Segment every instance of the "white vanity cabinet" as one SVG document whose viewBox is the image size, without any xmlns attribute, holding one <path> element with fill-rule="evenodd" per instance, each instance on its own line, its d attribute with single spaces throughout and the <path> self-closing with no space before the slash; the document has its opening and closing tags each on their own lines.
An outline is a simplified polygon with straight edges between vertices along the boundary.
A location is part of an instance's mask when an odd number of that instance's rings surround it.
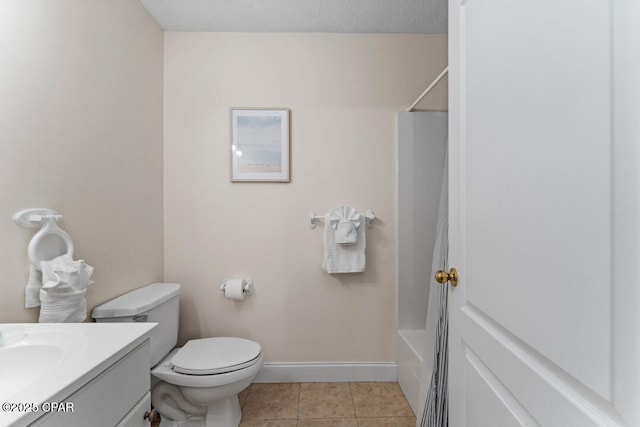
<svg viewBox="0 0 640 427">
<path fill-rule="evenodd" d="M 34 422 L 32 426 L 59 427 L 79 426 L 106 427 L 138 427 L 149 426 L 148 421 L 144 420 L 144 413 L 150 409 L 150 377 L 149 368 L 150 354 L 149 341 L 147 340 L 96 376 L 68 397 L 61 400 L 63 411 L 46 413 Z M 64 409 L 70 409 L 71 404 L 73 408 L 73 412 L 65 412 Z"/>
<path fill-rule="evenodd" d="M 22 339 L 0 347 L 0 385 L 0 403 L 5 403 L 0 414 L 0 427 L 147 427 L 151 424 L 143 416 L 150 408 L 150 336 L 157 323 L 66 323 L 61 324 L 0 324 L 0 328 L 19 328 L 25 332 Z"/>
</svg>

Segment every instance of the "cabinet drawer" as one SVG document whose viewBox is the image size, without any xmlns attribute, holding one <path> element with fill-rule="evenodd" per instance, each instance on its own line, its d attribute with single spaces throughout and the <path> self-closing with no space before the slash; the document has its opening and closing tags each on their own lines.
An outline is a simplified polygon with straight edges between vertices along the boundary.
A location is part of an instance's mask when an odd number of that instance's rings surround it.
<svg viewBox="0 0 640 427">
<path fill-rule="evenodd" d="M 119 424 L 127 414 L 141 399 L 149 390 L 150 386 L 149 351 L 149 341 L 144 343 L 112 365 L 77 391 L 63 401 L 73 405 L 73 412 L 64 412 L 50 413 L 36 420 L 33 426 L 60 427 L 77 426 L 112 427 Z"/>
</svg>

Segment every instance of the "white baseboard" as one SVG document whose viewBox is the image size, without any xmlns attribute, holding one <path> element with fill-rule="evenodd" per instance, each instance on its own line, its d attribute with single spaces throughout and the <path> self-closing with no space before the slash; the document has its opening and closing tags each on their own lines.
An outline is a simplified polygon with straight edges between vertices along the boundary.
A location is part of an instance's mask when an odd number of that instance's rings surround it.
<svg viewBox="0 0 640 427">
<path fill-rule="evenodd" d="M 397 366 L 396 362 L 368 363 L 355 362 L 325 363 L 313 362 L 311 363 L 265 363 L 254 382 L 258 383 L 301 382 L 347 382 L 370 381 L 380 381 L 393 382 L 397 381 Z"/>
</svg>

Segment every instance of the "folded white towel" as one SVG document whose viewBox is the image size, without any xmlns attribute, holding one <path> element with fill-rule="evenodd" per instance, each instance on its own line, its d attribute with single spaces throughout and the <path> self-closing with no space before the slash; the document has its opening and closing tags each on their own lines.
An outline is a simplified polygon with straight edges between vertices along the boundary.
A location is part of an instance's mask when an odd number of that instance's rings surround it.
<svg viewBox="0 0 640 427">
<path fill-rule="evenodd" d="M 86 288 L 94 282 L 89 279 L 95 269 L 82 260 L 74 260 L 68 255 L 63 255 L 50 260 L 41 262 L 42 276 L 42 287 L 39 292 L 39 297 L 41 305 L 39 322 L 43 323 L 54 322 L 83 322 L 86 318 Z"/>
<path fill-rule="evenodd" d="M 364 272 L 366 265 L 366 238 L 365 231 L 366 227 L 357 227 L 357 238 L 355 244 L 336 244 L 334 228 L 330 226 L 325 226 L 324 231 L 324 258 L 322 264 L 322 268 L 330 274 L 337 273 L 345 273 Z M 331 213 L 325 214 L 325 224 L 329 224 L 331 220 Z"/>
<path fill-rule="evenodd" d="M 27 283 L 25 287 L 25 308 L 31 308 L 40 306 L 40 302 L 39 293 L 42 287 L 42 273 L 31 263 Z"/>
<path fill-rule="evenodd" d="M 334 210 L 330 214 L 330 223 L 334 230 L 335 234 L 335 243 L 342 244 L 353 244 L 357 242 L 358 234 L 358 229 L 360 225 L 360 216 L 354 208 L 348 206 L 344 206 Z"/>
</svg>

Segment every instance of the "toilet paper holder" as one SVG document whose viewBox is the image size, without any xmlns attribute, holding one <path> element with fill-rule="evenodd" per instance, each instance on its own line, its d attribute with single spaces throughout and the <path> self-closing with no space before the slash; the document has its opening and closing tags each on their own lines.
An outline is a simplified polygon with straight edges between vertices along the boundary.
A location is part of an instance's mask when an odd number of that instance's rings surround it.
<svg viewBox="0 0 640 427">
<path fill-rule="evenodd" d="M 254 292 L 254 286 L 252 278 L 246 278 L 248 279 L 243 279 L 242 292 L 247 296 L 252 295 Z M 225 278 L 220 286 L 220 290 L 223 294 L 225 291 L 226 285 L 228 279 Z"/>
</svg>

